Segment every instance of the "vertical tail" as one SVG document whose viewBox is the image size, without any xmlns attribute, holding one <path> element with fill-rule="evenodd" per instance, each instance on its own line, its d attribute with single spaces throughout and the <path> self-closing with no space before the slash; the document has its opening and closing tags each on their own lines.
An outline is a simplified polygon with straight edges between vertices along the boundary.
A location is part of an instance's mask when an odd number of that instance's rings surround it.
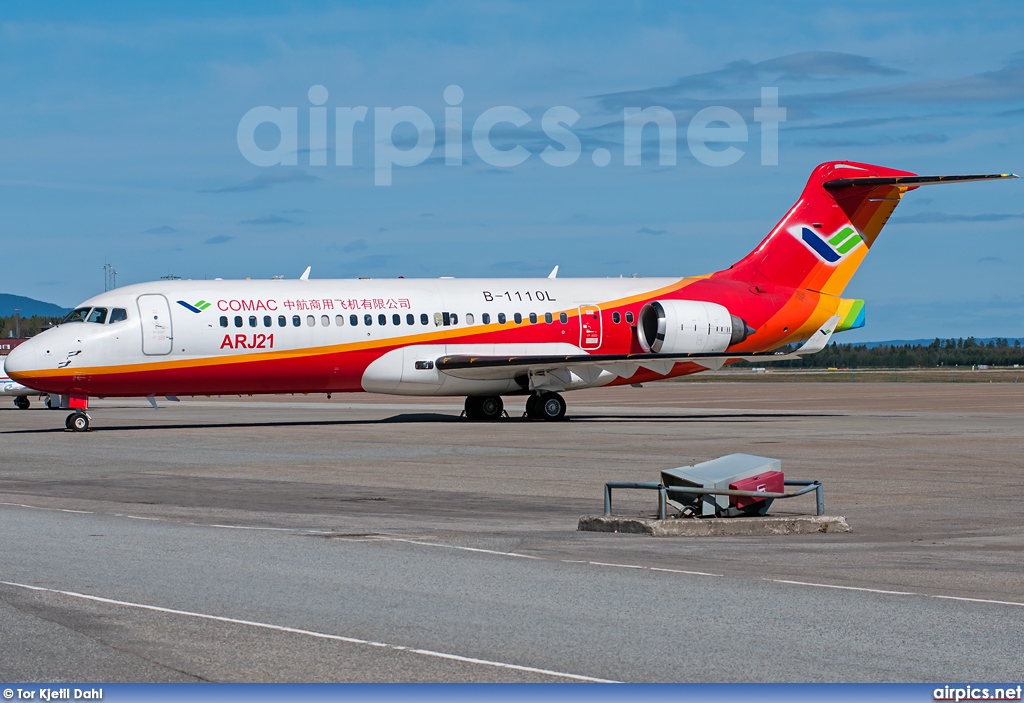
<svg viewBox="0 0 1024 703">
<path fill-rule="evenodd" d="M 1000 174 L 921 176 L 905 171 L 855 162 L 827 162 L 815 168 L 799 200 L 754 251 L 728 269 L 713 275 L 731 280 L 768 284 L 815 291 L 836 296 L 840 295 L 903 196 L 908 191 L 924 185 L 1018 178 L 1012 173 Z"/>
<path fill-rule="evenodd" d="M 724 278 L 810 290 L 837 296 L 841 294 L 905 192 L 915 187 L 902 182 L 915 173 L 853 162 L 829 162 L 816 167 L 798 201 L 753 252 L 727 270 L 715 274 Z"/>
</svg>

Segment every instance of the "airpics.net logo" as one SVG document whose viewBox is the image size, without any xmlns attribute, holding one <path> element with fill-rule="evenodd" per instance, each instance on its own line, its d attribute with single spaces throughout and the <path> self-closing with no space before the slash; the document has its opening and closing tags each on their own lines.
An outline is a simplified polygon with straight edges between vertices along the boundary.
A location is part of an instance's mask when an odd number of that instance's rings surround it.
<svg viewBox="0 0 1024 703">
<path fill-rule="evenodd" d="M 300 115 L 300 107 L 257 106 L 247 111 L 237 125 L 237 146 L 245 159 L 260 167 L 300 165 L 300 153 L 305 166 L 327 167 L 329 151 L 334 150 L 334 166 L 353 167 L 357 137 L 372 141 L 374 184 L 391 186 L 395 167 L 411 168 L 425 163 L 434 154 L 439 134 L 444 138 L 439 158 L 448 167 L 465 165 L 464 146 L 469 146 L 481 162 L 496 168 L 510 168 L 524 164 L 535 155 L 545 164 L 554 167 L 573 166 L 587 150 L 594 165 L 603 168 L 613 163 L 612 151 L 605 146 L 585 146 L 578 133 L 593 133 L 594 128 L 575 127 L 582 116 L 574 109 L 564 105 L 549 107 L 540 118 L 540 133 L 535 128 L 534 118 L 521 108 L 508 105 L 486 108 L 475 117 L 467 135 L 462 105 L 465 93 L 459 85 L 449 85 L 443 92 L 443 122 L 439 127 L 427 111 L 417 106 L 373 107 L 372 130 L 365 123 L 371 110 L 366 106 L 326 108 L 328 89 L 316 84 L 308 89 L 308 115 Z M 736 163 L 747 153 L 735 144 L 746 144 L 751 140 L 747 122 L 737 110 L 724 106 L 708 106 L 694 113 L 686 124 L 678 125 L 677 114 L 665 106 L 623 107 L 621 119 L 601 117 L 601 125 L 614 131 L 591 143 L 621 144 L 623 166 L 641 166 L 646 152 L 649 165 L 656 157 L 643 147 L 645 127 L 652 126 L 656 140 L 648 129 L 648 148 L 656 141 L 658 166 L 676 166 L 680 132 L 685 130 L 686 148 L 700 164 L 722 168 Z M 778 127 L 786 118 L 786 109 L 779 106 L 778 87 L 762 87 L 760 106 L 752 108 L 753 121 L 760 125 L 760 165 L 778 166 Z M 257 139 L 257 130 L 263 135 L 277 131 L 274 148 L 264 148 L 275 139 Z M 300 143 L 300 125 L 309 143 Z M 440 114 L 441 104 L 431 108 Z M 621 135 L 613 133 L 621 126 Z"/>
<path fill-rule="evenodd" d="M 178 300 L 177 303 L 193 313 L 200 313 L 210 307 L 212 304 L 204 300 L 200 300 L 193 305 L 182 300 Z"/>
<path fill-rule="evenodd" d="M 863 240 L 851 226 L 844 227 L 827 239 L 825 239 L 808 226 L 798 226 L 790 229 L 791 234 L 801 241 L 824 262 L 831 264 L 836 264 L 860 245 Z"/>
</svg>

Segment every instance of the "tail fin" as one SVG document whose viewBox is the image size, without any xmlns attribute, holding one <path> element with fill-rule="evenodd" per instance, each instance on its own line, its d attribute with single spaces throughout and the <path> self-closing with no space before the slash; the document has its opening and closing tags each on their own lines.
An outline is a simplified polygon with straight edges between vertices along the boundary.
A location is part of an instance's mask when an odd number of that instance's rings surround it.
<svg viewBox="0 0 1024 703">
<path fill-rule="evenodd" d="M 714 276 L 754 283 L 760 282 L 836 295 L 840 295 L 905 193 L 923 185 L 1017 177 L 1012 174 L 997 174 L 954 176 L 918 176 L 910 172 L 855 162 L 829 162 L 820 165 L 813 171 L 799 200 L 753 252 L 731 267 Z"/>
</svg>

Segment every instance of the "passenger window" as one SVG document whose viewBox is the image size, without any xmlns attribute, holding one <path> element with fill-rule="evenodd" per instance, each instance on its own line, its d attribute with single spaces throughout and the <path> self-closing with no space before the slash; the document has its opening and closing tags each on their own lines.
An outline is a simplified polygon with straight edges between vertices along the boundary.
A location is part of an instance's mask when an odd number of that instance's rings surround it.
<svg viewBox="0 0 1024 703">
<path fill-rule="evenodd" d="M 354 314 L 352 314 L 349 319 L 351 326 L 358 326 L 358 316 Z"/>
<path fill-rule="evenodd" d="M 553 317 L 552 313 L 548 312 L 544 314 L 545 322 L 547 324 L 552 324 L 553 322 Z"/>
<path fill-rule="evenodd" d="M 263 320 L 265 328 L 266 327 L 272 327 L 273 323 L 272 317 L 268 315 L 269 316 L 264 316 Z"/>
<path fill-rule="evenodd" d="M 256 327 L 257 325 L 257 317 L 255 316 L 249 316 L 248 321 L 250 327 Z"/>
<path fill-rule="evenodd" d="M 243 326 L 243 320 L 241 316 L 235 316 L 234 319 L 234 327 L 239 328 Z"/>
<path fill-rule="evenodd" d="M 568 322 L 568 316 L 566 312 L 561 312 L 560 311 L 559 316 L 560 323 L 565 324 Z"/>
<path fill-rule="evenodd" d="M 120 308 L 114 308 L 111 313 L 108 324 L 112 324 L 117 322 L 122 321 L 127 319 L 127 313 L 126 309 Z M 225 321 L 225 324 L 221 326 L 227 326 Z M 226 320 L 226 318 L 222 318 Z"/>
<path fill-rule="evenodd" d="M 301 325 L 301 317 L 298 315 L 293 315 L 292 319 L 292 323 L 294 327 L 300 327 Z"/>
<path fill-rule="evenodd" d="M 314 327 L 316 323 L 315 317 L 312 315 L 307 315 L 306 319 L 307 325 L 307 326 L 312 327 Z"/>
<path fill-rule="evenodd" d="M 506 322 L 506 315 L 503 313 L 498 313 L 497 319 L 499 324 L 505 324 Z"/>
<path fill-rule="evenodd" d="M 373 319 L 371 314 L 365 314 L 364 317 L 364 324 L 367 326 L 372 326 L 373 320 Z"/>
<path fill-rule="evenodd" d="M 465 316 L 465 320 L 467 325 L 473 325 L 475 321 L 475 316 L 471 313 L 467 313 Z"/>
<path fill-rule="evenodd" d="M 278 318 L 278 326 L 281 327 L 285 327 L 287 323 L 286 317 L 284 315 L 280 315 Z"/>
<path fill-rule="evenodd" d="M 105 324 L 108 310 L 102 307 L 97 307 L 92 309 L 86 321 L 88 322 L 100 324 Z"/>
<path fill-rule="evenodd" d="M 331 326 L 330 325 L 330 317 L 327 315 L 322 315 L 321 318 L 321 325 L 325 327 Z"/>
<path fill-rule="evenodd" d="M 378 322 L 380 326 L 385 326 L 387 323 L 387 316 L 384 314 L 379 314 L 378 317 Z"/>
<path fill-rule="evenodd" d="M 393 314 L 392 319 L 393 324 L 397 326 L 401 324 L 401 315 L 399 314 Z"/>
<path fill-rule="evenodd" d="M 413 314 L 410 313 L 406 315 L 406 323 L 411 326 L 415 324 L 415 318 Z"/>
<path fill-rule="evenodd" d="M 451 324 L 453 325 L 457 325 L 458 323 L 458 315 L 454 313 L 450 313 Z"/>
<path fill-rule="evenodd" d="M 229 324 L 227 316 L 222 316 L 219 318 L 220 326 L 223 327 L 227 328 Z"/>
<path fill-rule="evenodd" d="M 529 320 L 531 324 L 536 324 L 538 320 L 538 317 L 536 313 L 530 313 L 529 316 Z"/>
<path fill-rule="evenodd" d="M 634 316 L 632 312 L 630 311 L 629 311 L 625 313 L 625 319 L 627 323 L 632 324 L 634 320 Z"/>
<path fill-rule="evenodd" d="M 336 326 L 340 327 L 344 326 L 344 316 L 342 315 L 336 315 L 335 322 Z"/>
<path fill-rule="evenodd" d="M 420 321 L 421 325 L 428 325 L 429 323 L 429 317 L 426 313 L 422 313 L 420 316 Z"/>
<path fill-rule="evenodd" d="M 618 324 L 621 322 L 621 317 L 619 312 L 613 312 L 612 317 L 612 319 L 613 323 Z"/>
<path fill-rule="evenodd" d="M 518 312 L 514 314 L 514 320 L 516 324 L 521 324 L 523 320 L 523 316 Z"/>
<path fill-rule="evenodd" d="M 435 326 L 441 326 L 443 319 L 442 313 L 435 312 L 433 318 L 434 316 L 434 322 Z"/>
<path fill-rule="evenodd" d="M 481 317 L 482 319 L 482 323 L 486 325 L 486 324 L 490 324 L 491 319 L 490 318 L 490 314 L 488 313 L 483 313 Z"/>
</svg>

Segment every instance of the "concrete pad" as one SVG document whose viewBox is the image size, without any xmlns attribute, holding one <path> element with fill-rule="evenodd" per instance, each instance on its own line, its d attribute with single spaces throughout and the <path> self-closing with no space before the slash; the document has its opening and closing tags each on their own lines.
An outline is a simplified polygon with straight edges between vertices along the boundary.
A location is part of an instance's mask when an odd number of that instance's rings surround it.
<svg viewBox="0 0 1024 703">
<path fill-rule="evenodd" d="M 633 533 L 659 537 L 682 536 L 690 537 L 705 536 L 747 536 L 852 532 L 844 516 L 800 516 L 693 519 L 687 518 L 661 520 L 657 519 L 602 515 L 581 517 L 578 524 L 578 531 Z"/>
</svg>

